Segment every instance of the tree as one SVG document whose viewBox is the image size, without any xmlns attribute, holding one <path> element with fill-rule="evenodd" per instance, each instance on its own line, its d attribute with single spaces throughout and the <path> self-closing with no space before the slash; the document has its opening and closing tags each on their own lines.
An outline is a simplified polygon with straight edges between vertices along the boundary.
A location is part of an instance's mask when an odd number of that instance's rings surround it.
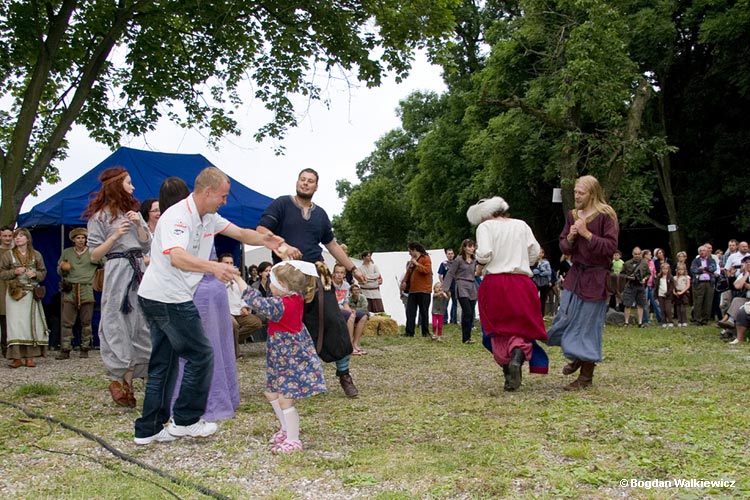
<svg viewBox="0 0 750 500">
<path fill-rule="evenodd" d="M 66 133 L 75 122 L 87 128 L 93 138 L 115 149 L 123 135 L 137 135 L 152 130 L 163 115 L 183 126 L 205 129 L 212 144 L 225 134 L 240 134 L 232 110 L 249 96 L 240 95 L 240 82 L 252 80 L 255 98 L 263 102 L 274 118 L 254 134 L 258 140 L 268 137 L 282 138 L 287 127 L 297 124 L 289 95 L 297 93 L 318 99 L 318 87 L 312 79 L 312 67 L 322 65 L 328 70 L 356 71 L 357 78 L 371 86 L 378 85 L 385 71 L 393 71 L 400 79 L 408 72 L 413 50 L 439 39 L 451 25 L 453 0 L 387 0 L 377 3 L 341 0 L 326 2 L 303 0 L 294 4 L 265 0 L 258 2 L 232 2 L 197 0 L 124 0 L 93 2 L 70 0 L 8 0 L 0 2 L 0 99 L 10 103 L 10 110 L 0 112 L 0 176 L 2 180 L 1 224 L 13 223 L 24 200 L 43 180 L 53 183 L 60 179 L 53 161 L 66 157 Z"/>
</svg>

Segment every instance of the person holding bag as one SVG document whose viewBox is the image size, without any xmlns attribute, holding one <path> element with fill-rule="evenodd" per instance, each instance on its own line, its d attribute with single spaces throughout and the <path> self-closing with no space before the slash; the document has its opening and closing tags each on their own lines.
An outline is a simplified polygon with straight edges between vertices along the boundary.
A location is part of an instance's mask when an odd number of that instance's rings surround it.
<svg viewBox="0 0 750 500">
<path fill-rule="evenodd" d="M 41 254 L 33 248 L 31 234 L 26 228 L 19 228 L 14 231 L 13 236 L 15 245 L 13 249 L 0 257 L 0 279 L 8 282 L 6 301 L 7 327 L 8 343 L 6 357 L 11 360 L 7 365 L 12 368 L 25 367 L 36 367 L 33 358 L 45 356 L 49 340 L 47 326 L 41 302 L 37 289 L 46 276 L 46 268 Z"/>
<path fill-rule="evenodd" d="M 551 288 L 551 283 L 553 274 L 550 263 L 545 257 L 545 251 L 541 247 L 536 263 L 532 269 L 533 274 L 532 279 L 538 290 L 539 294 L 542 315 L 544 318 L 545 312 L 545 307 L 548 295 Z"/>
</svg>

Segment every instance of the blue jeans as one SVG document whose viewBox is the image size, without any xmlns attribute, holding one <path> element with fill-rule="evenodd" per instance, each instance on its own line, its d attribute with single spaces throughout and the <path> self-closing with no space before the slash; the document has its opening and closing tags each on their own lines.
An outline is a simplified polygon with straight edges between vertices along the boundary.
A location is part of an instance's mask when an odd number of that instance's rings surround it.
<svg viewBox="0 0 750 500">
<path fill-rule="evenodd" d="M 186 363 L 179 393 L 172 412 L 175 425 L 190 425 L 197 422 L 205 410 L 213 369 L 213 350 L 203 330 L 199 314 L 193 302 L 174 304 L 164 303 L 139 297 L 139 301 L 150 328 L 152 345 L 142 416 L 135 421 L 135 437 L 148 437 L 159 433 L 169 419 L 171 402 L 178 370 L 179 358 L 184 358 Z"/>
<path fill-rule="evenodd" d="M 649 320 L 648 318 L 649 314 L 648 313 L 649 309 L 654 312 L 657 322 L 661 324 L 663 321 L 661 311 L 655 296 L 654 295 L 654 288 L 651 286 L 647 286 L 647 305 L 644 309 L 643 325 L 648 324 Z"/>
</svg>

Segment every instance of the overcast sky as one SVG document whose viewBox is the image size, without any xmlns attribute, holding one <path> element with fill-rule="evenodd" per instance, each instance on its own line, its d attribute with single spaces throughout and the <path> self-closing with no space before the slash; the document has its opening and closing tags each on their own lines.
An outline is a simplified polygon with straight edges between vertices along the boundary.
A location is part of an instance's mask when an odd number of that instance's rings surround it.
<svg viewBox="0 0 750 500">
<path fill-rule="evenodd" d="M 195 131 L 182 130 L 165 120 L 152 132 L 143 137 L 130 138 L 123 141 L 123 146 L 162 152 L 191 154 L 200 153 L 236 180 L 270 197 L 293 194 L 297 174 L 304 167 L 316 168 L 321 177 L 319 188 L 314 200 L 332 216 L 341 212 L 344 202 L 336 197 L 335 180 L 344 178 L 356 183 L 355 165 L 373 151 L 375 141 L 388 131 L 401 125 L 395 113 L 399 101 L 415 90 L 433 90 L 441 92 L 445 89 L 440 76 L 440 68 L 429 65 L 421 55 L 415 62 L 410 78 L 399 85 L 390 77 L 378 88 L 368 89 L 361 85 L 350 89 L 341 79 L 319 83 L 327 85 L 322 96 L 329 101 L 329 109 L 318 100 L 309 105 L 304 101 L 298 102 L 299 126 L 289 131 L 283 143 L 287 150 L 283 156 L 275 156 L 273 142 L 256 143 L 252 136 L 267 116 L 260 102 L 249 102 L 239 110 L 237 117 L 244 135 L 223 140 L 217 150 L 210 148 L 205 137 Z M 67 159 L 57 165 L 63 182 L 53 185 L 42 185 L 39 197 L 28 196 L 20 213 L 25 213 L 35 205 L 64 188 L 111 154 L 108 148 L 89 139 L 85 129 L 75 126 L 67 136 L 70 145 Z M 135 196 L 140 198 L 136 184 Z"/>
</svg>

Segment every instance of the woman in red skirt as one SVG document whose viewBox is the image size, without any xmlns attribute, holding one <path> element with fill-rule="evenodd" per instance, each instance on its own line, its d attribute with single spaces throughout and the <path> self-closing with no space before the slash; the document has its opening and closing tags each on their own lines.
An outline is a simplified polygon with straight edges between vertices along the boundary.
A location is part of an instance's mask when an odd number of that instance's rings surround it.
<svg viewBox="0 0 750 500">
<path fill-rule="evenodd" d="M 538 291 L 531 278 L 530 263 L 536 262 L 541 247 L 526 222 L 508 217 L 508 205 L 502 197 L 494 197 L 479 202 L 468 210 L 467 215 L 470 223 L 478 225 L 476 233 L 477 241 L 476 260 L 483 268 L 484 277 L 478 291 L 479 312 L 483 333 L 483 344 L 492 352 L 496 362 L 502 366 L 505 377 L 505 391 L 514 391 L 521 387 L 521 369 L 524 361 L 531 361 L 530 370 L 535 373 L 547 373 L 547 358 L 542 349 L 534 341 L 548 339 L 539 306 Z"/>
</svg>

